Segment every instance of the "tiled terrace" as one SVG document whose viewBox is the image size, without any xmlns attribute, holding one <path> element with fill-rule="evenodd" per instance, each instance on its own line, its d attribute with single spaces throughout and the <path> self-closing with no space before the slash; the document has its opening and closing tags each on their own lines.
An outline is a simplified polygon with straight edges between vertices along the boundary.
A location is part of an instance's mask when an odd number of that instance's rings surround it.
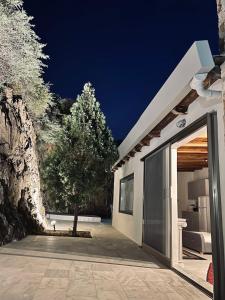
<svg viewBox="0 0 225 300">
<path fill-rule="evenodd" d="M 209 298 L 171 271 L 164 267 L 152 257 L 148 256 L 141 248 L 107 224 L 79 224 L 79 230 L 91 230 L 93 239 L 61 237 L 29 236 L 21 241 L 12 243 L 0 248 L 0 300 L 7 300 L 38 300 L 42 299 L 67 300 L 114 300 L 121 299 L 178 300 L 205 300 Z M 65 222 L 57 225 L 63 228 L 72 225 Z"/>
</svg>

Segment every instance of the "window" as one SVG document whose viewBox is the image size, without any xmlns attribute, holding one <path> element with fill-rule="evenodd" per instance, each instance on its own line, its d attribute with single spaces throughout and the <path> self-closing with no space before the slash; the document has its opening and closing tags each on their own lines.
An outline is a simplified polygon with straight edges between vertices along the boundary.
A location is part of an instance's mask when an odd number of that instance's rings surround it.
<svg viewBox="0 0 225 300">
<path fill-rule="evenodd" d="M 120 180 L 120 199 L 119 212 L 125 213 L 128 214 L 133 214 L 133 208 L 134 190 L 134 174 L 132 174 Z"/>
</svg>

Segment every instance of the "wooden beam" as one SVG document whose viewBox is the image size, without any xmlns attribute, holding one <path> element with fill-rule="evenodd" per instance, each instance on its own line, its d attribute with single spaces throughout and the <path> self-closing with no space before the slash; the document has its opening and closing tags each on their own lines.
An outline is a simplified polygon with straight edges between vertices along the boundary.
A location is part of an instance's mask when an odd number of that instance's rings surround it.
<svg viewBox="0 0 225 300">
<path fill-rule="evenodd" d="M 147 137 L 151 139 L 155 137 L 160 137 L 161 135 L 161 129 L 154 129 L 145 137 Z"/>
<path fill-rule="evenodd" d="M 183 146 L 177 149 L 179 150 L 176 152 L 181 153 L 208 153 L 208 147 L 191 146 L 190 146 Z"/>
<path fill-rule="evenodd" d="M 208 167 L 208 162 L 204 161 L 206 162 L 192 162 L 180 163 L 177 165 L 177 169 L 200 169 L 204 167 Z"/>
<path fill-rule="evenodd" d="M 168 124 L 174 120 L 177 116 L 175 115 L 171 112 L 167 114 L 160 122 L 152 131 L 154 132 L 158 132 L 165 128 Z M 151 135 L 151 132 L 150 133 Z"/>
<path fill-rule="evenodd" d="M 197 144 L 193 143 L 191 144 L 187 144 L 183 147 L 188 147 L 186 148 L 191 147 L 199 147 L 208 148 L 208 143 L 195 143 Z M 182 148 L 181 146 L 180 148 Z"/>
<path fill-rule="evenodd" d="M 143 144 L 142 146 L 139 142 L 139 144 L 134 147 L 136 148 L 134 148 L 136 152 L 141 152 L 141 150 L 143 146 Z"/>
<path fill-rule="evenodd" d="M 200 166 L 199 167 L 187 168 L 178 168 L 177 171 L 180 172 L 194 172 L 196 170 L 200 170 L 204 167 Z"/>
<path fill-rule="evenodd" d="M 206 168 L 209 166 L 207 165 L 203 165 L 199 164 L 197 165 L 182 165 L 177 167 L 177 170 L 182 170 L 180 169 L 185 170 L 197 170 L 201 169 Z"/>
<path fill-rule="evenodd" d="M 208 141 L 207 137 L 198 137 L 200 138 L 196 138 L 192 140 L 188 143 L 186 144 L 188 145 L 191 144 L 189 145 L 194 144 L 207 144 L 208 142 Z"/>
<path fill-rule="evenodd" d="M 183 162 L 178 164 L 178 167 L 183 166 L 187 167 L 200 166 L 207 166 L 208 164 L 207 160 L 206 162 L 190 162 L 192 163 L 188 162 Z"/>
<path fill-rule="evenodd" d="M 141 142 L 142 145 L 145 146 L 149 146 L 150 144 L 150 140 L 152 139 L 148 138 L 144 138 Z"/>
<path fill-rule="evenodd" d="M 128 155 L 131 157 L 134 157 L 136 152 L 137 151 L 131 150 L 133 151 L 130 151 Z"/>
<path fill-rule="evenodd" d="M 172 111 L 172 112 L 175 116 L 182 115 L 186 115 L 188 110 L 188 107 L 187 106 L 177 105 Z"/>
<path fill-rule="evenodd" d="M 178 155 L 178 161 L 184 160 L 195 159 L 193 160 L 198 160 L 200 161 L 205 159 L 208 158 L 208 153 L 182 153 L 178 152 L 177 157 Z"/>
</svg>

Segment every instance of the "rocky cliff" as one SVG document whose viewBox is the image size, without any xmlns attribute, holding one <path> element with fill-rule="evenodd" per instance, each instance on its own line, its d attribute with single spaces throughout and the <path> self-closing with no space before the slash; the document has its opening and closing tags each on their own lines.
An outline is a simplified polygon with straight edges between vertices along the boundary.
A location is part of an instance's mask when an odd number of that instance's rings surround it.
<svg viewBox="0 0 225 300">
<path fill-rule="evenodd" d="M 217 6 L 218 22 L 219 34 L 219 38 L 220 54 L 224 54 L 225 52 L 225 1 L 223 0 L 217 0 Z"/>
<path fill-rule="evenodd" d="M 4 96 L 0 99 L 0 245 L 4 244 L 13 240 L 17 240 L 22 238 L 27 234 L 36 233 L 44 229 L 45 225 L 45 214 L 41 196 L 40 185 L 40 179 L 38 165 L 38 160 L 36 152 L 36 136 L 33 125 L 23 100 L 19 97 L 12 95 L 12 90 L 7 89 Z"/>
</svg>

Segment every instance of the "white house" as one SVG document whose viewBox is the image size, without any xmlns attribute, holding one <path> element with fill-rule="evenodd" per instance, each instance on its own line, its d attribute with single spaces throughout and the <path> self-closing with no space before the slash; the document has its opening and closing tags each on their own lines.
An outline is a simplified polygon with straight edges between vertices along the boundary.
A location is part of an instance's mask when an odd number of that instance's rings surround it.
<svg viewBox="0 0 225 300">
<path fill-rule="evenodd" d="M 148 251 L 157 256 L 162 262 L 181 273 L 201 287 L 209 294 L 213 293 L 213 288 L 206 280 L 207 272 L 210 262 L 213 261 L 214 271 L 214 299 L 221 299 L 222 294 L 225 298 L 224 283 L 224 273 L 225 269 L 224 258 L 225 206 L 225 153 L 224 130 L 224 105 L 222 99 L 220 65 L 224 62 L 222 57 L 213 57 L 207 41 L 199 41 L 194 43 L 146 109 L 119 147 L 119 159 L 113 167 L 114 179 L 113 226 L 118 230 Z"/>
</svg>

